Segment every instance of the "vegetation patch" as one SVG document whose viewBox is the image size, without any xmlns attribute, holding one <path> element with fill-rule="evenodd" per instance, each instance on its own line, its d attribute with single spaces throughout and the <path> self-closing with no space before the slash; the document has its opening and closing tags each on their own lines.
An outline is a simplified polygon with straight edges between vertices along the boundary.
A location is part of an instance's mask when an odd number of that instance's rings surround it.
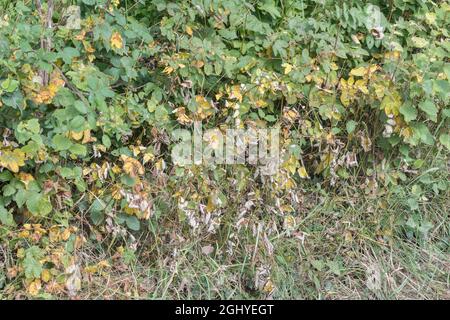
<svg viewBox="0 0 450 320">
<path fill-rule="evenodd" d="M 357 0 L 58 0 L 0 0 L 0 249 L 0 299 L 124 299 L 139 298 L 180 299 L 410 299 L 449 299 L 449 196 L 450 4 L 446 1 L 416 0 L 365 1 Z M 202 160 L 187 164 L 174 161 L 174 149 L 199 122 L 208 133 L 195 142 L 215 150 L 228 130 L 279 130 L 277 161 L 266 158 L 271 173 L 253 162 L 220 163 Z"/>
</svg>

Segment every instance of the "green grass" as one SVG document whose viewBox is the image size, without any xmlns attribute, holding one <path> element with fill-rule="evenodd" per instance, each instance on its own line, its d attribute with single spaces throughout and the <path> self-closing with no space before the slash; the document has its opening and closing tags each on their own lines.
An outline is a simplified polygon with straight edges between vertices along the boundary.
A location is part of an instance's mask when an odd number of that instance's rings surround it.
<svg viewBox="0 0 450 320">
<path fill-rule="evenodd" d="M 115 243 L 108 248 L 104 245 L 78 253 L 85 259 L 84 263 L 91 264 L 104 259 L 111 261 L 111 268 L 102 275 L 97 275 L 84 284 L 80 297 L 125 299 L 132 298 L 161 299 L 264 299 L 270 297 L 277 299 L 449 299 L 449 233 L 448 214 L 449 202 L 448 191 L 433 192 L 434 185 L 448 178 L 446 163 L 448 157 L 444 155 L 430 162 L 431 167 L 396 185 L 378 186 L 377 192 L 370 193 L 358 184 L 343 184 L 333 192 L 312 183 L 302 184 L 295 191 L 299 200 L 299 210 L 291 214 L 296 218 L 296 226 L 290 233 L 282 228 L 284 219 L 280 214 L 250 210 L 246 215 L 247 228 L 236 229 L 239 203 L 230 204 L 215 235 L 202 232 L 196 234 L 184 223 L 176 224 L 177 214 L 173 211 L 165 212 L 152 222 L 154 229 L 142 234 L 135 242 L 137 250 L 113 260 Z M 411 210 L 408 200 L 412 197 L 418 197 L 418 209 Z M 202 253 L 202 247 L 214 246 L 214 252 L 208 254 Z M 269 278 L 273 284 L 273 292 L 268 292 L 264 288 Z M 413 193 L 419 186 L 422 190 L 419 196 Z M 232 243 L 233 254 L 226 253 Z M 261 204 L 266 205 L 271 202 L 261 199 Z M 415 219 L 417 226 L 412 225 L 411 219 Z"/>
</svg>

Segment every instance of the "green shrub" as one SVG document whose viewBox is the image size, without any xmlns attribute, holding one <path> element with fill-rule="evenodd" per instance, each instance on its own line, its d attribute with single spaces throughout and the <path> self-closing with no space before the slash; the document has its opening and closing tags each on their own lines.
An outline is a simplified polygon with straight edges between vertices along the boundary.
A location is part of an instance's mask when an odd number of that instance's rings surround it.
<svg viewBox="0 0 450 320">
<path fill-rule="evenodd" d="M 235 167 L 229 172 L 227 166 L 194 166 L 182 168 L 173 165 L 170 156 L 172 131 L 179 128 L 191 128 L 194 120 L 201 120 L 206 128 L 261 127 L 281 126 L 283 166 L 271 182 L 277 195 L 288 192 L 304 178 L 335 184 L 353 177 L 369 177 L 378 165 L 420 167 L 425 146 L 449 149 L 450 48 L 449 39 L 450 5 L 444 1 L 374 1 L 286 0 L 243 1 L 239 0 L 145 1 L 109 1 L 105 0 L 55 1 L 51 26 L 48 20 L 48 3 L 22 0 L 15 2 L 3 1 L 0 34 L 0 123 L 3 141 L 0 151 L 1 182 L 0 223 L 9 229 L 22 221 L 37 223 L 50 220 L 64 224 L 78 212 L 88 213 L 89 221 L 100 227 L 109 216 L 117 223 L 135 231 L 154 214 L 178 210 L 185 199 L 190 207 L 202 202 L 210 212 L 232 200 L 218 186 L 228 173 L 237 180 L 238 190 L 247 191 L 248 180 L 255 168 L 249 165 Z M 32 246 L 23 255 L 27 279 L 39 278 L 42 271 L 38 261 L 44 254 Z M 81 6 L 81 29 L 67 28 L 65 9 L 72 4 Z"/>
</svg>

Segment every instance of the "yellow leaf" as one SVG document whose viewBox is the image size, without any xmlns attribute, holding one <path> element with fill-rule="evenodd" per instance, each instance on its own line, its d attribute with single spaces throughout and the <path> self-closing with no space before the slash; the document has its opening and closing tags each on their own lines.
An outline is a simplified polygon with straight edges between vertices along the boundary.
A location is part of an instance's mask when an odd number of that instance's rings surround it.
<svg viewBox="0 0 450 320">
<path fill-rule="evenodd" d="M 301 166 L 303 167 L 300 167 L 297 171 L 300 177 L 306 179 L 304 178 L 308 178 L 309 177 L 307 172 L 305 168 L 306 167 Z"/>
<path fill-rule="evenodd" d="M 91 142 L 95 142 L 97 139 L 95 137 L 91 137 L 90 130 L 88 129 L 83 131 L 83 137 L 82 144 L 85 144 Z"/>
<path fill-rule="evenodd" d="M 204 62 L 200 60 L 193 62 L 193 66 L 194 66 L 199 69 L 203 67 L 204 66 Z"/>
<path fill-rule="evenodd" d="M 354 76 L 363 77 L 370 77 L 373 73 L 379 69 L 379 66 L 375 64 L 371 65 L 367 66 L 369 67 L 361 67 L 355 68 L 350 71 L 350 75 Z"/>
<path fill-rule="evenodd" d="M 400 53 L 401 55 L 400 51 L 389 51 L 384 54 L 385 59 L 392 60 L 398 60 L 400 57 Z"/>
<path fill-rule="evenodd" d="M 364 80 L 357 80 L 355 84 L 355 87 L 359 90 L 365 94 L 368 94 L 369 93 L 368 89 L 366 85 L 366 81 Z"/>
<path fill-rule="evenodd" d="M 343 91 L 340 97 L 340 100 L 344 106 L 348 107 L 350 103 L 350 99 L 347 93 Z"/>
<path fill-rule="evenodd" d="M 264 286 L 263 291 L 266 293 L 271 293 L 275 288 L 272 281 L 269 279 Z"/>
<path fill-rule="evenodd" d="M 350 71 L 350 74 L 354 76 L 358 76 L 360 77 L 364 76 L 367 71 L 368 70 L 364 67 L 358 67 L 360 68 L 355 68 Z"/>
<path fill-rule="evenodd" d="M 212 115 L 212 107 L 210 102 L 204 97 L 200 95 L 197 95 L 195 99 L 196 99 L 197 105 L 197 109 L 196 113 L 202 120 L 207 118 L 208 116 Z"/>
<path fill-rule="evenodd" d="M 284 68 L 284 74 L 286 75 L 290 73 L 292 71 L 293 67 L 292 65 L 287 63 L 283 63 L 282 65 Z"/>
<path fill-rule="evenodd" d="M 255 107 L 262 108 L 263 108 L 267 106 L 268 104 L 267 102 L 261 99 L 260 99 L 258 100 L 257 100 L 255 104 L 257 106 Z"/>
<path fill-rule="evenodd" d="M 293 156 L 291 156 L 288 160 L 283 163 L 283 168 L 288 170 L 291 174 L 294 174 L 298 165 L 298 160 Z"/>
<path fill-rule="evenodd" d="M 177 116 L 177 121 L 183 125 L 192 123 L 193 121 L 190 117 L 186 115 L 186 111 L 184 107 L 180 107 L 176 109 L 175 108 L 174 112 Z"/>
<path fill-rule="evenodd" d="M 284 111 L 283 116 L 283 117 L 291 123 L 295 122 L 299 117 L 299 114 L 297 110 L 293 109 L 288 109 Z"/>
<path fill-rule="evenodd" d="M 121 155 L 121 159 L 124 163 L 123 168 L 124 172 L 126 173 L 132 177 L 138 177 L 139 175 L 143 175 L 145 171 L 144 168 L 141 163 L 137 160 L 131 157 L 125 155 Z"/>
<path fill-rule="evenodd" d="M 173 72 L 174 70 L 174 68 L 170 66 L 168 66 L 164 68 L 163 73 L 169 74 Z"/>
<path fill-rule="evenodd" d="M 118 32 L 114 32 L 111 37 L 110 44 L 111 42 L 111 47 L 114 49 L 122 49 L 123 47 L 123 42 L 121 34 Z"/>
<path fill-rule="evenodd" d="M 33 281 L 28 285 L 27 290 L 30 295 L 34 296 L 38 295 L 41 288 L 41 281 L 38 279 L 37 279 Z"/>
<path fill-rule="evenodd" d="M 384 97 L 385 93 L 385 86 L 381 85 L 383 84 L 377 84 L 376 82 L 374 85 L 373 83 L 374 90 L 375 88 L 375 93 L 378 99 L 380 100 Z"/>
<path fill-rule="evenodd" d="M 230 98 L 235 99 L 236 99 L 240 102 L 242 102 L 243 97 L 241 93 L 241 90 L 240 85 L 234 85 L 233 87 L 232 85 L 231 91 Z"/>
<path fill-rule="evenodd" d="M 386 95 L 383 99 L 381 103 L 381 109 L 385 109 L 384 110 L 387 116 L 392 115 L 396 116 L 399 115 L 399 110 L 402 103 L 400 94 L 396 91 L 389 95 Z"/>
<path fill-rule="evenodd" d="M 143 162 L 144 164 L 155 159 L 155 158 L 154 154 L 150 152 L 146 152 L 143 157 Z"/>
<path fill-rule="evenodd" d="M 186 28 L 186 33 L 191 36 L 193 35 L 193 31 L 191 27 L 187 26 L 186 26 L 185 30 Z"/>
<path fill-rule="evenodd" d="M 353 86 L 353 85 L 355 82 L 353 76 L 349 77 L 349 79 L 347 80 L 347 84 L 349 87 Z"/>
<path fill-rule="evenodd" d="M 284 219 L 284 228 L 287 229 L 294 229 L 296 222 L 295 223 L 295 218 L 291 215 L 287 215 Z"/>
<path fill-rule="evenodd" d="M 24 163 L 25 157 L 25 153 L 23 152 L 19 149 L 16 149 L 12 151 L 6 150 L 0 151 L 0 166 L 2 166 L 10 170 L 15 173 L 19 172 L 19 167 L 23 166 L 26 164 Z"/>
<path fill-rule="evenodd" d="M 48 269 L 44 269 L 42 272 L 41 277 L 42 281 L 46 283 L 50 281 L 52 277 L 52 276 L 49 270 Z"/>
<path fill-rule="evenodd" d="M 78 132 L 70 131 L 69 134 L 69 136 L 73 139 L 77 141 L 82 139 L 83 135 L 83 131 Z"/>
<path fill-rule="evenodd" d="M 28 187 L 29 182 L 30 182 L 34 180 L 34 177 L 30 174 L 21 172 L 21 173 L 18 174 L 18 177 L 21 182 L 25 184 L 26 190 Z"/>
</svg>

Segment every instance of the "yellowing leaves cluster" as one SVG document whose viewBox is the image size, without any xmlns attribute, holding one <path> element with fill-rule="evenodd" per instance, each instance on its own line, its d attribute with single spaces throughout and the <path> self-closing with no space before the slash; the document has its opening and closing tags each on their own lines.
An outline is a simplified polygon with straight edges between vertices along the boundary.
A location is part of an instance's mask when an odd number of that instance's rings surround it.
<svg viewBox="0 0 450 320">
<path fill-rule="evenodd" d="M 15 173 L 19 172 L 20 167 L 25 165 L 25 153 L 19 149 L 16 149 L 12 150 L 1 150 L 0 153 L 0 166 L 4 167 L 10 170 Z"/>
<path fill-rule="evenodd" d="M 110 42 L 112 48 L 115 49 L 122 49 L 123 47 L 123 40 L 121 34 L 118 32 L 114 32 L 111 37 Z"/>
<path fill-rule="evenodd" d="M 138 160 L 131 157 L 125 155 L 121 155 L 121 159 L 124 163 L 123 168 L 124 172 L 131 176 L 131 177 L 136 178 L 144 174 L 145 171 L 143 166 Z"/>
<path fill-rule="evenodd" d="M 50 83 L 46 86 L 41 86 L 35 91 L 31 95 L 34 102 L 38 104 L 50 104 L 60 88 L 65 85 L 64 81 L 61 77 L 59 73 L 55 71 L 51 75 L 50 79 Z"/>
<path fill-rule="evenodd" d="M 185 125 L 190 124 L 194 121 L 187 115 L 186 116 L 186 111 L 185 107 L 179 107 L 173 111 L 176 115 L 177 116 L 177 120 L 179 123 Z"/>
<path fill-rule="evenodd" d="M 348 80 L 342 79 L 340 80 L 341 94 L 340 98 L 341 102 L 344 106 L 349 106 L 349 105 L 353 99 L 354 100 L 357 96 L 358 91 L 363 92 L 361 93 L 368 94 L 369 92 L 367 86 L 367 80 L 363 79 L 355 80 L 353 76 L 351 76 Z"/>
<path fill-rule="evenodd" d="M 391 116 L 389 115 L 398 116 L 399 112 L 402 102 L 400 94 L 396 91 L 392 91 L 392 92 L 384 97 L 381 103 L 381 109 L 385 110 L 386 115 Z"/>
<path fill-rule="evenodd" d="M 96 138 L 91 136 L 91 133 L 89 129 L 82 131 L 78 132 L 72 131 L 69 132 L 70 139 L 71 138 L 75 140 L 78 141 L 82 139 L 81 143 L 84 144 L 91 142 L 95 142 L 97 140 Z"/>
<path fill-rule="evenodd" d="M 204 96 L 198 95 L 194 98 L 197 104 L 196 116 L 197 115 L 202 121 L 213 114 L 213 110 L 211 102 L 207 100 Z"/>
</svg>

